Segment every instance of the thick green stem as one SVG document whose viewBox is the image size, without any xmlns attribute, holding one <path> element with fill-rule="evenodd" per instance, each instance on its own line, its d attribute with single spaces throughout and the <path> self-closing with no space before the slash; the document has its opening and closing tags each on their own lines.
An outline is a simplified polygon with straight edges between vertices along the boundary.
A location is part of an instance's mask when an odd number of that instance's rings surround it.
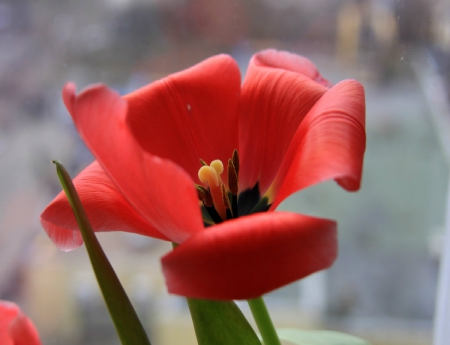
<svg viewBox="0 0 450 345">
<path fill-rule="evenodd" d="M 262 345 L 254 330 L 241 311 L 233 301 L 220 301 L 204 300 L 192 298 L 186 298 L 188 303 L 197 339 L 198 345 L 239 345 L 243 344 L 248 345 Z M 173 250 L 179 245 L 175 243 L 172 243 Z"/>
<path fill-rule="evenodd" d="M 258 328 L 262 336 L 264 345 L 282 345 L 279 339 L 267 309 L 264 301 L 262 297 L 259 298 L 247 300 Z"/>
</svg>

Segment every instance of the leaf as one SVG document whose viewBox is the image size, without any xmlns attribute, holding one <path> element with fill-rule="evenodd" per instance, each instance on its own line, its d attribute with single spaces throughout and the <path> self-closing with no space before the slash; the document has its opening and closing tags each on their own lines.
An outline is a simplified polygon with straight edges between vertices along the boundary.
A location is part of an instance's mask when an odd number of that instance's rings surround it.
<svg viewBox="0 0 450 345">
<path fill-rule="evenodd" d="M 362 339 L 348 334 L 332 331 L 309 331 L 287 328 L 283 329 L 277 329 L 277 333 L 280 339 L 288 341 L 294 344 L 303 345 L 370 345 L 368 342 Z"/>
<path fill-rule="evenodd" d="M 188 303 L 194 325 L 198 343 L 200 345 L 262 345 L 256 334 L 241 311 L 235 303 L 231 301 L 213 301 L 187 298 Z"/>
<path fill-rule="evenodd" d="M 122 344 L 125 345 L 151 345 L 148 337 L 138 317 L 115 272 L 100 245 L 93 231 L 74 186 L 70 177 L 63 165 L 57 161 L 52 161 L 56 166 L 58 176 L 77 220 L 93 269 L 108 309 Z"/>
</svg>

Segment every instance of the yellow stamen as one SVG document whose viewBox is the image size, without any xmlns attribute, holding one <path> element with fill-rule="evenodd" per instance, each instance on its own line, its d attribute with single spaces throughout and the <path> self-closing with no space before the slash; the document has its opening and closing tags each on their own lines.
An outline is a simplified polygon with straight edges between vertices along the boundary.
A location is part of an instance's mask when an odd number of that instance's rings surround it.
<svg viewBox="0 0 450 345">
<path fill-rule="evenodd" d="M 223 182 L 220 175 L 224 172 L 224 166 L 221 160 L 214 160 L 208 165 L 204 160 L 200 159 L 201 167 L 198 172 L 199 179 L 203 184 L 203 186 L 196 185 L 199 197 L 211 217 L 216 224 L 229 219 L 238 217 L 238 205 L 237 198 L 238 190 L 239 158 L 237 150 L 234 150 L 231 159 L 228 160 L 227 171 L 227 178 L 228 182 L 226 186 Z"/>
<path fill-rule="evenodd" d="M 210 166 L 204 165 L 199 169 L 198 174 L 199 180 L 203 183 L 208 185 L 212 196 L 215 208 L 224 221 L 226 218 L 226 208 L 223 202 L 221 186 L 223 183 L 220 175 L 223 171 L 223 165 L 220 160 L 216 160 L 211 162 Z"/>
</svg>

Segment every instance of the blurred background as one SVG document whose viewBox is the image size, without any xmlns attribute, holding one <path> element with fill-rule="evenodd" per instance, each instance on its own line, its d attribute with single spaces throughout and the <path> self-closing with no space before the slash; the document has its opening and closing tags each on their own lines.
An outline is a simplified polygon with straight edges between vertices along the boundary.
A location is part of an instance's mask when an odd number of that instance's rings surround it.
<svg viewBox="0 0 450 345">
<path fill-rule="evenodd" d="M 270 294 L 266 299 L 276 325 L 312 329 L 330 329 L 352 333 L 372 341 L 373 345 L 419 345 L 431 343 L 436 291 L 444 228 L 448 177 L 448 141 L 450 62 L 450 3 L 445 0 L 105 0 L 81 1 L 55 0 L 0 0 L 0 299 L 15 300 L 37 325 L 45 344 L 119 344 L 90 267 L 84 247 L 69 253 L 60 252 L 47 237 L 39 224 L 39 213 L 61 189 L 51 159 L 61 160 L 73 176 L 92 161 L 92 157 L 79 138 L 61 101 L 61 88 L 67 80 L 75 81 L 80 89 L 92 83 L 104 82 L 123 94 L 218 53 L 230 53 L 239 63 L 244 74 L 249 59 L 255 51 L 269 47 L 288 50 L 308 57 L 317 65 L 324 76 L 334 83 L 347 78 L 356 78 L 365 85 L 367 100 L 367 147 L 362 189 L 356 193 L 346 193 L 332 181 L 298 193 L 286 201 L 280 208 L 302 213 L 337 219 L 339 223 L 340 256 L 332 268 Z M 158 345 L 195 344 L 195 337 L 186 304 L 182 298 L 166 294 L 158 258 L 170 249 L 170 245 L 156 240 L 122 233 L 107 233 L 99 237 L 145 325 L 152 341 Z M 248 315 L 247 304 L 239 304 Z"/>
</svg>

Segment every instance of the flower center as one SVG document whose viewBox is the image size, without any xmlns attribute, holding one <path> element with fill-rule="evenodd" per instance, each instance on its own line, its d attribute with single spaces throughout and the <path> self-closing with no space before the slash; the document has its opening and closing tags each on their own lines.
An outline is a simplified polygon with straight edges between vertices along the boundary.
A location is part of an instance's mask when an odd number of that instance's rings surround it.
<svg viewBox="0 0 450 345">
<path fill-rule="evenodd" d="M 204 223 L 206 227 L 213 224 L 217 224 L 229 219 L 236 218 L 258 212 L 266 212 L 270 207 L 268 196 L 261 196 L 258 182 L 251 188 L 239 192 L 239 201 L 238 196 L 239 157 L 237 150 L 233 151 L 232 158 L 228 159 L 227 172 L 227 186 L 223 181 L 221 176 L 225 169 L 223 163 L 219 160 L 212 161 L 209 165 L 204 161 L 200 159 L 202 166 L 198 172 L 198 176 L 203 185 L 196 185 L 199 199 L 204 205 L 201 207 Z"/>
<path fill-rule="evenodd" d="M 203 166 L 199 169 L 198 174 L 199 180 L 207 187 L 196 185 L 200 199 L 203 203 L 207 211 L 214 223 L 219 223 L 225 220 L 238 217 L 237 201 L 238 187 L 238 182 L 239 160 L 237 150 L 234 150 L 232 158 L 228 160 L 227 174 L 228 180 L 228 189 L 222 180 L 221 175 L 224 170 L 223 163 L 219 160 L 214 160 L 208 165 L 202 160 L 200 160 Z"/>
</svg>

